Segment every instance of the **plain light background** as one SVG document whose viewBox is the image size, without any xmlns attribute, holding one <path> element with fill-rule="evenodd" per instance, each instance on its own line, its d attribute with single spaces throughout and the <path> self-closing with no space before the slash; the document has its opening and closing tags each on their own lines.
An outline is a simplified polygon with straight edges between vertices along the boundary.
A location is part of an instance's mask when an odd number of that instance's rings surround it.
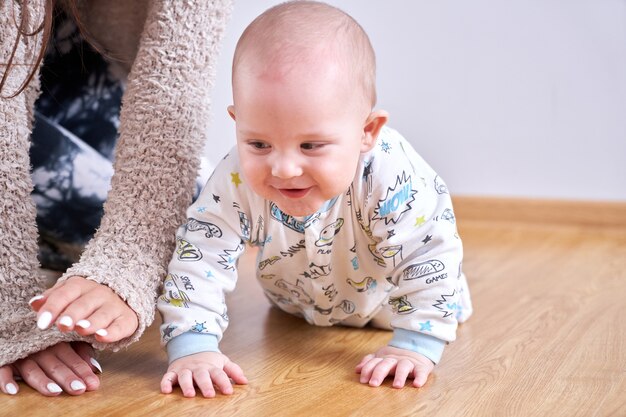
<svg viewBox="0 0 626 417">
<path fill-rule="evenodd" d="M 332 4 L 351 14 L 366 30 L 376 51 L 378 64 L 378 107 L 391 112 L 389 125 L 400 131 L 445 180 L 453 194 L 462 195 L 587 200 L 626 200 L 626 0 L 465 0 L 388 0 L 384 2 L 360 0 L 330 0 Z M 212 119 L 206 155 L 214 166 L 235 144 L 234 124 L 225 109 L 232 101 L 230 78 L 232 56 L 239 35 L 256 16 L 279 1 L 265 0 L 238 0 L 235 7 L 222 48 L 212 100 Z"/>
</svg>

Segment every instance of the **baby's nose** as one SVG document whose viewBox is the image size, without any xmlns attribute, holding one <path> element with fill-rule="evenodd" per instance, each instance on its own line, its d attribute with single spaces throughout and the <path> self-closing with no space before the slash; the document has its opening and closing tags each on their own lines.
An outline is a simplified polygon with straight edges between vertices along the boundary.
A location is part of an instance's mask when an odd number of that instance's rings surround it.
<svg viewBox="0 0 626 417">
<path fill-rule="evenodd" d="M 297 177 L 302 175 L 303 171 L 301 165 L 294 156 L 282 155 L 280 156 L 276 156 L 272 162 L 272 175 L 277 178 L 286 179 Z"/>
</svg>

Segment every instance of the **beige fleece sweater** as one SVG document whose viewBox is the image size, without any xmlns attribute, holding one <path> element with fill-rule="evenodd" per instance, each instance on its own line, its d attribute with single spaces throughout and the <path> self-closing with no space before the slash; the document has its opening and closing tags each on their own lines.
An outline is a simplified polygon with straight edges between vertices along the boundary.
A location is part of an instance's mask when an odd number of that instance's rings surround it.
<svg viewBox="0 0 626 417">
<path fill-rule="evenodd" d="M 35 79 L 21 95 L 10 99 L 0 97 L 0 367 L 62 341 L 86 340 L 98 348 L 108 347 L 116 350 L 137 340 L 153 320 L 157 290 L 164 276 L 173 246 L 176 227 L 184 221 L 184 212 L 190 201 L 209 118 L 209 92 L 213 81 L 218 50 L 232 6 L 232 0 L 81 0 L 80 9 L 86 29 L 128 77 L 121 113 L 120 135 L 115 156 L 114 175 L 100 228 L 85 250 L 79 262 L 66 272 L 61 279 L 77 275 L 108 285 L 138 314 L 139 326 L 135 334 L 121 342 L 105 346 L 90 338 L 82 339 L 74 334 L 64 335 L 54 328 L 43 332 L 36 327 L 35 315 L 26 302 L 42 290 L 43 280 L 38 274 L 35 210 L 30 194 L 32 189 L 28 155 L 33 105 L 40 88 Z M 0 74 L 4 71 L 17 33 L 14 17 L 20 15 L 20 1 L 0 1 Z M 12 94 L 27 76 L 33 59 L 34 41 L 22 38 L 4 95 Z M 43 12 L 43 0 L 33 0 L 30 11 L 38 25 Z"/>
</svg>

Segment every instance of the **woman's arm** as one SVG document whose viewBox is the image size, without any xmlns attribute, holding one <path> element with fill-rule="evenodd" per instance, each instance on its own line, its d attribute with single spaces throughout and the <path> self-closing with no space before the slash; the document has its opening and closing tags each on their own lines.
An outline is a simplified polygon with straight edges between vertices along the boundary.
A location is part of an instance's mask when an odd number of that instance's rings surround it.
<svg viewBox="0 0 626 417">
<path fill-rule="evenodd" d="M 79 263 L 69 269 L 62 279 L 74 276 L 83 276 L 111 287 L 138 315 L 139 327 L 133 335 L 112 346 L 115 350 L 137 340 L 153 319 L 157 289 L 166 273 L 166 266 L 173 248 L 176 227 L 183 222 L 185 208 L 189 205 L 209 119 L 209 95 L 214 76 L 218 50 L 231 9 L 230 0 L 175 2 L 156 0 L 150 4 L 136 57 L 129 75 L 121 113 L 120 135 L 115 156 L 114 175 L 100 228 L 85 250 Z"/>
<path fill-rule="evenodd" d="M 15 54 L 11 71 L 0 97 L 0 366 L 11 363 L 68 338 L 57 331 L 42 333 L 35 326 L 35 316 L 28 304 L 28 300 L 44 288 L 44 280 L 38 273 L 37 254 L 38 250 L 35 220 L 35 206 L 30 196 L 32 185 L 30 173 L 29 151 L 33 104 L 38 94 L 39 86 L 37 75 L 22 93 L 13 98 L 5 98 L 17 91 L 31 71 L 39 37 L 22 37 Z M 17 2 L 0 2 L 0 73 L 4 73 L 13 48 L 17 31 L 13 17 L 20 16 L 21 9 Z M 38 9 L 31 4 L 32 24 L 39 25 L 44 8 Z"/>
</svg>

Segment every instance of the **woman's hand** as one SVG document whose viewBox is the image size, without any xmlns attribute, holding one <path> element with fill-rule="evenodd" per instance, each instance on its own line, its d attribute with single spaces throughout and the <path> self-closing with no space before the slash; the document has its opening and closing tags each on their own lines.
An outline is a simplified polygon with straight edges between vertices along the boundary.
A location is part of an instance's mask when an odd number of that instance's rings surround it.
<svg viewBox="0 0 626 417">
<path fill-rule="evenodd" d="M 54 322 L 61 332 L 74 331 L 83 336 L 95 334 L 96 340 L 106 343 L 116 342 L 133 334 L 138 326 L 138 318 L 134 311 L 112 290 L 107 286 L 79 276 L 74 276 L 52 287 L 39 296 L 34 297 L 29 302 L 32 308 L 37 312 L 37 326 L 43 330 L 48 329 Z"/>
<path fill-rule="evenodd" d="M 5 394 L 16 395 L 19 391 L 19 385 L 15 382 L 15 377 L 21 377 L 25 383 L 45 396 L 57 396 L 64 391 L 71 395 L 80 395 L 87 391 L 92 391 L 98 389 L 100 381 L 96 373 L 101 373 L 102 369 L 94 357 L 94 352 L 91 346 L 83 342 L 71 343 L 62 342 L 8 365 L 0 367 L 0 388 Z"/>
</svg>

